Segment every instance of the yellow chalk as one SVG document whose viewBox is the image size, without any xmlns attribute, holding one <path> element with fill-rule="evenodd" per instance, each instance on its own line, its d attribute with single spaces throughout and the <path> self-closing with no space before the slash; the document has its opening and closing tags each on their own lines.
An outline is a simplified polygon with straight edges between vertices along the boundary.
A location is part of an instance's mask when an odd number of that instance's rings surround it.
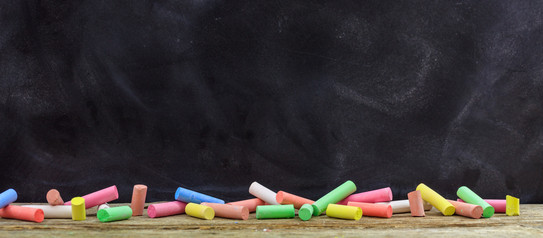
<svg viewBox="0 0 543 238">
<path fill-rule="evenodd" d="M 511 216 L 519 216 L 520 214 L 520 201 L 518 198 L 508 195 L 506 197 L 506 215 Z"/>
<path fill-rule="evenodd" d="M 81 197 L 75 197 L 71 200 L 72 214 L 72 219 L 77 221 L 86 220 L 86 216 L 85 199 Z"/>
<path fill-rule="evenodd" d="M 449 202 L 444 198 L 436 192 L 424 184 L 422 183 L 417 186 L 416 190 L 420 191 L 422 199 L 428 202 L 441 211 L 443 215 L 449 216 L 454 214 L 455 212 L 455 207 Z"/>
<path fill-rule="evenodd" d="M 199 218 L 208 220 L 212 220 L 214 218 L 215 214 L 214 210 L 210 207 L 194 203 L 188 203 L 185 208 L 185 213 L 188 215 Z"/>
<path fill-rule="evenodd" d="M 327 207 L 326 211 L 326 215 L 329 217 L 345 219 L 356 220 L 360 220 L 362 216 L 363 213 L 361 208 L 359 207 L 342 205 L 334 204 L 329 204 Z"/>
</svg>

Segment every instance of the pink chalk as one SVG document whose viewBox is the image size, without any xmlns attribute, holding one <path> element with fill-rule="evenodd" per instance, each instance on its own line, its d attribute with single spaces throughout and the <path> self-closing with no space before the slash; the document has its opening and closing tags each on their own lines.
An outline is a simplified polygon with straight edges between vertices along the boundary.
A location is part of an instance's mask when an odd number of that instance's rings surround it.
<svg viewBox="0 0 543 238">
<path fill-rule="evenodd" d="M 506 211 L 506 200 L 504 199 L 484 199 L 484 201 L 488 203 L 493 207 L 494 207 L 495 213 L 505 213 Z M 461 199 L 457 199 L 458 202 L 465 202 Z"/>
<path fill-rule="evenodd" d="M 347 205 L 348 202 L 362 202 L 367 203 L 386 202 L 391 201 L 393 197 L 390 187 L 386 187 L 386 188 L 379 189 L 360 193 L 354 194 L 353 194 L 349 196 L 337 203 L 338 204 L 343 205 Z"/>
<path fill-rule="evenodd" d="M 181 214 L 185 213 L 185 208 L 187 204 L 188 203 L 177 201 L 174 201 L 170 202 L 156 204 L 152 204 L 148 206 L 147 212 L 149 217 L 152 218 L 168 216 L 174 215 Z"/>
<path fill-rule="evenodd" d="M 89 194 L 88 194 L 82 197 L 85 199 L 85 205 L 86 209 L 90 208 L 118 199 L 119 195 L 117 189 L 115 185 L 112 186 Z M 71 201 L 67 201 L 64 205 L 71 205 Z"/>
</svg>

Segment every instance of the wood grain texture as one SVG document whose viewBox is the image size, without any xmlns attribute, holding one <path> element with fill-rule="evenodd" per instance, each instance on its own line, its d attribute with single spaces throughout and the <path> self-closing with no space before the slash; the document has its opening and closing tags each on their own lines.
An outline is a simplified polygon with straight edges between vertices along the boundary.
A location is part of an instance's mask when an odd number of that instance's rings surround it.
<svg viewBox="0 0 543 238">
<path fill-rule="evenodd" d="M 171 237 L 177 236 L 186 237 L 202 236 L 241 237 L 251 236 L 266 237 L 297 237 L 301 236 L 324 237 L 387 236 L 418 237 L 422 236 L 457 237 L 471 236 L 480 237 L 512 237 L 543 236 L 543 205 L 537 204 L 522 204 L 521 209 L 521 216 L 509 217 L 502 213 L 496 215 L 489 219 L 474 219 L 458 216 L 445 217 L 438 211 L 434 209 L 426 213 L 426 217 L 411 217 L 409 213 L 401 214 L 395 214 L 389 219 L 365 217 L 358 221 L 343 220 L 330 218 L 323 216 L 315 217 L 308 221 L 304 222 L 297 218 L 291 219 L 263 220 L 256 220 L 253 212 L 247 221 L 216 218 L 210 221 L 198 219 L 183 215 L 151 219 L 145 214 L 140 217 L 133 217 L 128 220 L 109 223 L 100 223 L 95 216 L 96 209 L 88 209 L 87 221 L 74 221 L 66 219 L 47 219 L 40 223 L 36 223 L 7 219 L 0 219 L 0 237 L 76 237 L 152 237 L 160 236 Z M 128 204 L 111 204 L 115 207 Z"/>
</svg>

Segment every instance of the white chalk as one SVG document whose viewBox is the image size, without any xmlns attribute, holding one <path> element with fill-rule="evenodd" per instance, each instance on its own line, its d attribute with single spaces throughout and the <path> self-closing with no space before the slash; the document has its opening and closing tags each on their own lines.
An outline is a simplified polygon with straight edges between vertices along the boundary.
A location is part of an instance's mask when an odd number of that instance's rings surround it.
<svg viewBox="0 0 543 238">
<path fill-rule="evenodd" d="M 21 205 L 24 207 L 29 207 L 33 208 L 42 209 L 44 214 L 44 218 L 51 219 L 51 218 L 70 219 L 72 218 L 72 210 L 71 205 L 58 205 L 54 206 L 48 205 Z"/>
<path fill-rule="evenodd" d="M 261 199 L 267 203 L 273 205 L 279 205 L 279 204 L 276 200 L 276 193 L 269 189 L 256 182 L 254 182 L 250 185 L 249 189 L 249 193 Z"/>
<path fill-rule="evenodd" d="M 383 202 L 379 202 L 379 204 L 386 204 L 391 205 L 392 209 L 394 214 L 399 213 L 406 213 L 411 212 L 410 207 L 409 200 L 395 200 L 397 201 Z M 432 205 L 425 201 L 423 201 L 424 210 L 427 211 L 431 209 L 432 207 Z"/>
<path fill-rule="evenodd" d="M 110 208 L 109 204 L 107 203 L 103 204 L 101 204 L 98 208 L 98 210 L 106 209 Z"/>
</svg>

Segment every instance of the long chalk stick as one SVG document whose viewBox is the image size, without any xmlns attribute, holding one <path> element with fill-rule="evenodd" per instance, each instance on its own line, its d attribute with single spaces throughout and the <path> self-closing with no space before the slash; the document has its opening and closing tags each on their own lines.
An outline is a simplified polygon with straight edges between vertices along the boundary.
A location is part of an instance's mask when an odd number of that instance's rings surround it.
<svg viewBox="0 0 543 238">
<path fill-rule="evenodd" d="M 258 206 L 256 212 L 256 218 L 259 219 L 270 219 L 291 218 L 295 217 L 295 210 L 293 205 L 292 204 L 289 204 L 285 205 L 268 205 Z"/>
<path fill-rule="evenodd" d="M 35 208 L 29 207 L 25 207 L 13 205 L 8 205 L 0 210 L 0 217 L 5 218 L 15 219 L 35 222 L 40 223 L 44 220 L 44 215 L 43 210 Z"/>
<path fill-rule="evenodd" d="M 454 212 L 455 209 L 453 205 L 440 195 L 436 192 L 424 184 L 422 183 L 417 186 L 416 190 L 420 191 L 421 193 L 422 199 L 428 202 L 438 209 L 443 215 L 448 216 L 453 215 L 455 211 Z"/>
<path fill-rule="evenodd" d="M 86 209 L 94 207 L 114 200 L 118 199 L 119 195 L 118 194 L 117 188 L 114 184 L 113 186 L 111 186 L 84 196 L 83 197 L 85 200 L 85 207 Z M 71 201 L 67 201 L 64 205 L 71 205 Z"/>
<path fill-rule="evenodd" d="M 181 214 L 185 213 L 185 208 L 187 204 L 188 203 L 178 201 L 174 201 L 170 202 L 155 204 L 150 204 L 147 210 L 148 215 L 150 218 L 154 218 Z"/>
<path fill-rule="evenodd" d="M 300 209 L 304 204 L 312 204 L 315 202 L 311 200 L 306 198 L 305 198 L 292 194 L 283 191 L 279 191 L 276 195 L 276 200 L 278 203 L 283 205 L 288 204 L 293 204 L 296 209 Z"/>
<path fill-rule="evenodd" d="M 248 208 L 250 213 L 255 212 L 257 207 L 257 206 L 264 205 L 265 205 L 265 203 L 262 199 L 258 198 L 253 198 L 255 199 L 250 199 L 239 201 L 227 203 L 227 204 L 231 205 L 235 205 L 247 207 Z"/>
<path fill-rule="evenodd" d="M 322 212 L 326 211 L 327 208 L 329 204 L 335 204 L 340 201 L 342 200 L 351 194 L 355 191 L 356 191 L 356 185 L 351 181 L 349 180 L 344 183 L 328 193 L 312 204 L 314 211 L 313 215 L 316 216 L 320 215 Z"/>
<path fill-rule="evenodd" d="M 203 202 L 218 203 L 222 204 L 226 203 L 223 200 L 207 195 L 184 188 L 180 187 L 176 190 L 175 196 L 175 200 L 184 202 L 189 203 L 194 203 L 199 204 Z"/>
<path fill-rule="evenodd" d="M 455 206 L 455 214 L 463 216 L 472 218 L 477 219 L 481 218 L 482 214 L 483 214 L 483 210 L 481 206 L 472 204 L 455 201 L 449 200 L 449 202 Z"/>
<path fill-rule="evenodd" d="M 234 205 L 223 204 L 213 203 L 201 203 L 201 205 L 207 206 L 213 208 L 216 217 L 220 217 L 234 219 L 247 220 L 249 216 L 249 211 L 247 207 L 240 206 Z"/>
<path fill-rule="evenodd" d="M 385 202 L 381 202 L 377 204 L 387 204 L 391 205 L 393 212 L 393 214 L 403 213 L 407 213 L 411 211 L 410 209 L 410 205 L 409 200 L 394 200 L 396 201 Z M 425 201 L 423 201 L 424 210 L 428 211 L 431 210 L 432 206 L 431 204 Z"/>
<path fill-rule="evenodd" d="M 54 206 L 50 205 L 21 205 L 24 207 L 28 207 L 40 209 L 42 210 L 44 214 L 44 218 L 51 219 L 71 219 L 72 217 L 72 210 L 71 205 L 58 205 Z"/>
<path fill-rule="evenodd" d="M 364 216 L 379 217 L 386 218 L 390 218 L 393 214 L 391 206 L 386 204 L 365 203 L 359 202 L 348 202 L 347 206 L 353 206 L 361 208 Z"/>
<path fill-rule="evenodd" d="M 341 201 L 336 204 L 345 205 L 349 202 L 361 202 L 368 203 L 387 202 L 392 200 L 393 198 L 392 192 L 389 186 L 385 188 L 380 189 L 359 193 L 350 195 Z"/>
<path fill-rule="evenodd" d="M 483 217 L 488 218 L 492 217 L 493 216 L 495 211 L 494 208 L 475 193 L 472 190 L 465 186 L 461 186 L 457 191 L 457 193 L 458 197 L 468 203 L 478 205 L 482 207 L 483 209 Z"/>
<path fill-rule="evenodd" d="M 17 200 L 17 194 L 15 190 L 10 188 L 11 189 L 9 189 L 5 191 L 0 194 L 0 208 L 2 208 Z"/>
<path fill-rule="evenodd" d="M 256 197 L 261 199 L 267 203 L 273 205 L 279 205 L 279 204 L 276 199 L 276 193 L 255 181 L 250 185 L 249 189 L 249 193 Z"/>
<path fill-rule="evenodd" d="M 486 202 L 491 205 L 495 209 L 495 213 L 505 213 L 506 211 L 506 200 L 504 199 L 482 199 Z M 458 202 L 466 202 L 461 199 L 457 199 Z"/>
</svg>

